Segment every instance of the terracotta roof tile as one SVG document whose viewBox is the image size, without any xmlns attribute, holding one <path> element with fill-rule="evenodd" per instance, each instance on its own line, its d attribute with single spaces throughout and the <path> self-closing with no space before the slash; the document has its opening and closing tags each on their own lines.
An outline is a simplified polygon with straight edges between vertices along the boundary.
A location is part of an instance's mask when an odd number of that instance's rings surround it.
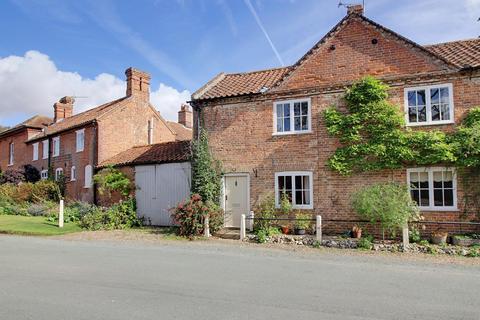
<svg viewBox="0 0 480 320">
<path fill-rule="evenodd" d="M 47 127 L 52 121 L 52 119 L 48 117 L 44 116 L 37 115 L 13 127 L 1 132 L 0 136 L 3 136 L 8 135 L 13 132 L 17 132 L 19 130 L 26 128 L 32 128 L 37 129 L 39 130 Z"/>
<path fill-rule="evenodd" d="M 443 57 L 447 60 L 451 62 L 460 67 L 470 66 L 473 67 L 480 67 L 480 38 L 476 39 L 462 40 L 456 41 L 443 43 L 424 46 L 429 50 Z"/>
<path fill-rule="evenodd" d="M 116 166 L 134 165 L 167 163 L 188 161 L 190 157 L 190 141 L 176 141 L 172 142 L 169 142 L 151 145 L 135 147 L 118 154 L 111 158 L 101 163 L 98 167 L 103 167 L 111 165 Z"/>
<path fill-rule="evenodd" d="M 64 119 L 61 121 L 52 124 L 45 128 L 43 132 L 31 138 L 29 141 L 40 139 L 46 136 L 54 134 L 73 128 L 89 123 L 97 119 L 101 116 L 105 114 L 114 108 L 118 107 L 118 104 L 128 99 L 128 97 L 124 97 L 119 99 L 112 101 L 91 109 Z"/>
<path fill-rule="evenodd" d="M 168 124 L 171 129 L 175 132 L 176 136 L 176 140 L 179 141 L 192 140 L 193 132 L 192 128 L 188 128 L 177 122 L 169 121 L 168 120 Z"/>
<path fill-rule="evenodd" d="M 197 100 L 243 95 L 261 93 L 264 88 L 268 89 L 274 85 L 289 71 L 290 67 L 286 67 L 282 68 L 270 69 L 244 73 L 224 74 L 220 74 L 192 95 L 192 99 Z"/>
</svg>

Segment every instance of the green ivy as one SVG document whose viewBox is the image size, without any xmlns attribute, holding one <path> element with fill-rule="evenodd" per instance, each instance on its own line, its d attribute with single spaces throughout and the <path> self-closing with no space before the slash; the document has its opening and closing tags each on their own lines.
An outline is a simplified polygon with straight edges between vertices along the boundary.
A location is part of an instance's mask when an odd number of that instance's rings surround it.
<svg viewBox="0 0 480 320">
<path fill-rule="evenodd" d="M 125 197 L 129 196 L 132 189 L 132 184 L 130 180 L 124 173 L 117 169 L 112 166 L 108 166 L 102 170 L 93 177 L 94 182 L 98 185 L 98 190 L 101 195 L 106 194 L 110 197 L 112 192 L 118 192 Z"/>
<path fill-rule="evenodd" d="M 328 162 L 330 168 L 344 175 L 348 175 L 358 172 L 387 169 L 397 169 L 409 165 L 430 165 L 440 163 L 468 167 L 480 165 L 480 108 L 472 109 L 458 130 L 450 134 L 437 130 L 422 131 L 405 128 L 404 117 L 399 107 L 388 101 L 388 87 L 380 81 L 372 77 L 368 76 L 355 83 L 345 93 L 346 110 L 343 112 L 333 105 L 324 112 L 324 117 L 328 133 L 338 138 L 341 145 L 330 158 Z"/>
<path fill-rule="evenodd" d="M 210 151 L 208 141 L 208 135 L 204 129 L 200 129 L 200 135 L 198 141 L 193 142 L 192 149 L 191 166 L 192 164 L 192 186 L 191 190 L 193 194 L 199 194 L 204 202 L 212 202 L 218 205 L 219 203 L 221 191 L 221 175 L 222 175 L 220 163 L 214 159 Z"/>
</svg>

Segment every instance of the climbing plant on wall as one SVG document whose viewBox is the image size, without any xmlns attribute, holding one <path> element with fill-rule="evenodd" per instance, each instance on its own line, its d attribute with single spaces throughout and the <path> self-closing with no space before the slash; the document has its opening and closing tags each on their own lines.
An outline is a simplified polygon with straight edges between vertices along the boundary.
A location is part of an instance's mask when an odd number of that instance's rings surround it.
<svg viewBox="0 0 480 320">
<path fill-rule="evenodd" d="M 344 175 L 349 175 L 353 173 L 375 170 L 400 168 L 406 165 L 429 165 L 441 163 L 460 166 L 480 166 L 480 109 L 473 109 L 458 130 L 450 134 L 437 130 L 422 131 L 405 128 L 404 118 L 399 107 L 388 101 L 388 86 L 373 77 L 365 77 L 351 86 L 345 93 L 346 110 L 342 111 L 333 105 L 324 112 L 324 117 L 329 134 L 338 138 L 341 144 L 330 158 L 328 163 L 330 168 Z"/>
</svg>

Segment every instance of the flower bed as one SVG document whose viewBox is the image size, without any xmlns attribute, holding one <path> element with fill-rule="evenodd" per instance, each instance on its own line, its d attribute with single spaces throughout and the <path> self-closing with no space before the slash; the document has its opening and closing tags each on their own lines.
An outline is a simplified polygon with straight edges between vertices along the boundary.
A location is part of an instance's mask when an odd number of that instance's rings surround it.
<svg viewBox="0 0 480 320">
<path fill-rule="evenodd" d="M 414 243 L 405 248 L 402 243 L 391 241 L 377 241 L 372 243 L 370 249 L 362 246 L 359 239 L 340 237 L 324 237 L 322 240 L 321 246 L 332 248 L 347 249 L 357 249 L 370 250 L 380 252 L 407 252 L 414 253 L 437 254 L 455 255 L 473 257 L 480 257 L 480 248 L 477 247 L 467 248 L 461 246 L 447 245 L 435 245 L 423 243 L 422 244 Z M 296 236 L 280 234 L 266 237 L 265 243 L 294 245 L 311 246 L 317 247 L 321 245 L 316 241 L 315 236 L 309 235 Z M 258 237 L 254 234 L 248 234 L 244 241 L 258 243 Z"/>
</svg>

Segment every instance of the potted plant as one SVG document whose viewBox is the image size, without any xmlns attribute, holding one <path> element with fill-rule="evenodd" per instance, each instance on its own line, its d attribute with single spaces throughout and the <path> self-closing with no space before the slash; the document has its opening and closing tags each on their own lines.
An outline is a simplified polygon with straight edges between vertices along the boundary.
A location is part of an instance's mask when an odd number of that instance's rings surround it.
<svg viewBox="0 0 480 320">
<path fill-rule="evenodd" d="M 352 237 L 358 239 L 360 239 L 362 235 L 362 230 L 359 226 L 355 225 L 354 225 L 352 229 Z"/>
<path fill-rule="evenodd" d="M 291 226 L 289 222 L 282 222 L 280 225 L 281 229 L 283 234 L 289 234 L 290 232 Z"/>
<path fill-rule="evenodd" d="M 448 233 L 446 232 L 440 231 L 436 231 L 432 233 L 431 238 L 431 242 L 434 244 L 440 245 L 441 244 L 445 244 L 448 236 Z"/>
<path fill-rule="evenodd" d="M 296 215 L 295 226 L 295 234 L 300 235 L 305 235 L 306 231 L 308 228 L 310 224 L 311 215 L 310 214 L 306 214 L 300 213 Z"/>
</svg>

